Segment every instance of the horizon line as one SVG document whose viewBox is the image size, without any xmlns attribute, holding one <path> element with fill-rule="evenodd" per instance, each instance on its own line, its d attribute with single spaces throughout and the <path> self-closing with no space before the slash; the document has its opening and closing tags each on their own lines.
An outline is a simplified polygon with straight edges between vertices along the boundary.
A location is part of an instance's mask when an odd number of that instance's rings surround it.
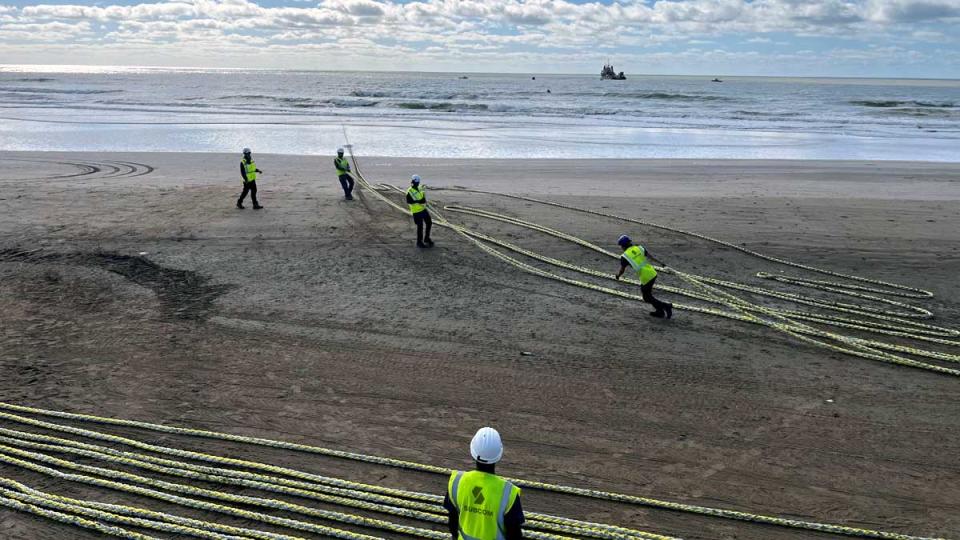
<svg viewBox="0 0 960 540">
<path fill-rule="evenodd" d="M 245 71 L 290 72 L 341 73 L 413 73 L 436 74 L 507 75 L 555 76 L 595 76 L 591 73 L 577 72 L 566 73 L 554 72 L 522 72 L 466 71 L 386 70 L 284 68 L 242 67 L 154 66 L 130 65 L 72 64 L 0 64 L 0 73 L 7 72 L 7 68 L 20 68 L 21 72 L 30 72 L 25 70 L 31 68 L 55 69 L 78 68 L 94 68 L 119 70 L 194 71 Z M 702 74 L 658 73 L 633 73 L 633 77 L 719 77 L 742 78 L 800 79 L 875 80 L 960 81 L 960 78 L 944 77 L 898 77 L 864 76 L 810 75 L 770 75 Z"/>
</svg>

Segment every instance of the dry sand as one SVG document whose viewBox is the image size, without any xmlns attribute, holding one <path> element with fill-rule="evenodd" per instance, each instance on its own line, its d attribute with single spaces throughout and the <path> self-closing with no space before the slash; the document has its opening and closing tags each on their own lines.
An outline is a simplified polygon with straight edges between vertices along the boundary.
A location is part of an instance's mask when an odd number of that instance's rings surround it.
<svg viewBox="0 0 960 540">
<path fill-rule="evenodd" d="M 369 196 L 344 203 L 329 158 L 259 155 L 261 212 L 236 210 L 238 156 L 198 154 L 83 154 L 0 153 L 0 400 L 39 407 L 192 426 L 346 449 L 455 467 L 468 467 L 467 442 L 477 426 L 494 425 L 506 439 L 503 474 L 701 504 L 922 535 L 960 536 L 960 380 L 813 349 L 759 327 L 678 311 L 673 321 L 653 321 L 644 306 L 523 274 L 438 228 L 433 251 L 414 249 L 411 222 Z M 537 195 L 712 234 L 770 254 L 847 272 L 928 288 L 939 325 L 955 327 L 960 319 L 960 165 L 908 163 L 689 161 L 498 161 L 362 158 L 369 179 L 402 184 L 415 171 L 432 187 L 461 186 Z M 751 281 L 754 272 L 778 267 L 686 237 L 501 198 L 433 190 L 431 199 L 502 210 L 609 246 L 625 231 L 677 268 Z M 826 536 L 608 503 L 574 500 L 527 490 L 524 507 L 693 538 L 789 539 Z M 445 479 L 329 459 L 164 436 L 144 436 L 150 440 L 237 454 L 374 483 L 442 492 Z M 467 219 L 471 226 L 555 256 L 614 273 L 616 262 L 514 227 Z M 0 538 L 93 538 L 81 531 L 0 508 Z M 0 464 L 0 474 L 62 494 L 89 495 L 170 510 L 161 504 L 66 484 Z"/>
</svg>

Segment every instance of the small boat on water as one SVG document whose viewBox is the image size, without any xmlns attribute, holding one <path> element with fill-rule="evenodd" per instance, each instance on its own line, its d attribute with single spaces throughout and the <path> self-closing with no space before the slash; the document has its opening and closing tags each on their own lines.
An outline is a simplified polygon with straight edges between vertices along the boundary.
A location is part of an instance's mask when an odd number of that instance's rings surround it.
<svg viewBox="0 0 960 540">
<path fill-rule="evenodd" d="M 718 78 L 713 78 L 711 82 L 720 83 L 724 82 L 722 80 Z"/>
<path fill-rule="evenodd" d="M 615 72 L 613 65 L 608 62 L 603 67 L 601 74 L 601 80 L 625 80 L 626 78 L 624 72 Z"/>
</svg>

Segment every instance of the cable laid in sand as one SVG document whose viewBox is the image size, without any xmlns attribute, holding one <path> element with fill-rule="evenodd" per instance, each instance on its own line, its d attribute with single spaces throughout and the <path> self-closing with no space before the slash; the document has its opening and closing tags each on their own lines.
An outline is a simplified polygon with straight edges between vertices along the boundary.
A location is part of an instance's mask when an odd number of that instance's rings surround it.
<svg viewBox="0 0 960 540">
<path fill-rule="evenodd" d="M 169 459 L 30 432 L 0 428 L 0 463 L 60 479 L 126 492 L 182 506 L 346 540 L 372 540 L 378 537 L 296 519 L 283 518 L 233 505 L 252 506 L 433 540 L 445 540 L 449 533 L 346 513 L 327 511 L 275 499 L 244 496 L 79 463 L 51 455 L 66 454 L 188 479 L 265 491 L 436 524 L 444 522 L 439 495 L 347 481 L 288 468 L 148 444 L 128 438 L 12 414 L 16 412 L 53 417 L 71 421 L 120 426 L 305 452 L 374 464 L 446 475 L 450 468 L 267 439 L 41 409 L 0 402 L 0 419 L 131 447 L 176 458 Z M 875 296 L 881 294 L 910 298 L 929 298 L 929 291 L 819 269 L 767 256 L 706 236 L 661 226 L 658 227 L 716 242 L 767 260 L 870 285 L 855 285 L 777 275 L 774 280 L 890 305 L 901 311 L 816 299 L 663 268 L 689 285 L 689 289 L 661 287 L 671 292 L 727 308 L 677 304 L 677 308 L 766 326 L 813 345 L 846 354 L 955 375 L 960 371 L 904 358 L 885 351 L 892 351 L 953 362 L 960 361 L 955 355 L 828 332 L 798 321 L 804 321 L 953 346 L 958 332 L 914 321 L 931 315 L 927 310 Z M 296 537 L 248 528 L 240 528 L 143 509 L 61 497 L 0 477 L 0 505 L 119 537 L 141 539 L 152 538 L 108 523 L 114 523 L 206 538 L 247 538 L 286 540 Z M 564 494 L 727 519 L 851 536 L 894 540 L 934 540 L 924 537 L 673 502 L 652 498 L 510 478 L 517 486 Z M 503 253 L 501 248 L 567 270 L 609 279 L 609 274 L 544 256 L 456 224 L 435 211 L 440 226 L 450 228 L 486 253 L 531 274 L 631 300 L 642 300 L 638 295 L 554 274 Z M 526 536 L 535 540 L 566 540 L 583 537 L 605 540 L 670 539 L 666 535 L 542 514 L 530 513 Z M 584 240 L 522 219 L 453 205 L 446 210 L 507 222 L 561 238 L 612 256 L 617 256 Z M 862 317 L 857 319 L 792 310 L 775 309 L 749 302 L 719 288 L 727 288 Z M 409 211 L 380 192 L 400 190 L 391 186 L 376 188 L 364 179 L 354 159 L 359 186 L 402 213 Z M 562 207 L 566 205 L 511 195 L 502 195 Z M 638 221 L 571 207 L 575 210 L 646 224 Z M 193 460 L 220 466 L 197 465 Z"/>
<path fill-rule="evenodd" d="M 140 468 L 150 468 L 137 461 L 181 469 L 186 474 L 173 474 L 182 477 L 192 472 L 206 474 L 215 482 L 230 483 L 237 478 L 281 486 L 276 489 L 253 482 L 235 485 L 264 488 L 268 491 L 294 494 L 293 490 L 282 489 L 292 487 L 358 499 L 357 504 L 346 505 L 367 510 L 379 510 L 373 505 L 363 505 L 364 501 L 373 501 L 402 508 L 410 508 L 442 514 L 446 512 L 440 505 L 444 498 L 438 495 L 383 487 L 327 477 L 287 468 L 149 444 L 129 438 L 45 421 L 0 411 L 0 419 L 39 428 L 132 447 L 149 452 L 220 465 L 264 471 L 277 476 L 270 476 L 223 468 L 213 468 L 114 450 L 101 446 L 14 430 L 0 429 L 0 435 L 22 439 L 18 446 L 27 446 L 31 443 L 48 443 L 61 446 L 62 452 L 80 454 L 77 450 L 90 451 L 84 456 L 97 458 L 96 453 L 132 460 L 112 460 L 112 462 Z M 335 450 L 319 449 L 303 445 L 138 422 L 48 411 L 0 403 L 0 409 L 42 414 L 59 418 L 133 427 L 183 435 L 195 436 L 309 452 L 350 459 L 360 455 Z M 614 539 L 622 537 L 663 538 L 662 536 L 626 528 L 594 523 L 537 513 L 527 513 L 530 528 L 539 530 L 571 533 L 579 536 Z M 548 540 L 555 537 L 535 531 L 527 531 L 527 537 Z M 450 473 L 447 469 L 437 467 L 428 472 Z M 372 457 L 372 463 L 383 464 L 385 459 Z M 426 517 L 426 522 L 441 523 L 437 519 Z M 298 481 L 284 480 L 282 476 L 295 477 Z M 429 505 L 416 504 L 418 501 L 433 503 Z M 222 480 L 213 476 L 232 478 Z M 308 493 L 307 498 L 318 499 Z M 378 493 L 389 497 L 376 497 Z M 399 502 L 401 498 L 411 500 Z"/>
<path fill-rule="evenodd" d="M 263 471 L 310 481 L 326 477 L 282 467 L 148 444 L 128 438 L 36 419 L 12 413 L 31 414 L 78 422 L 118 426 L 171 434 L 234 442 L 327 456 L 397 468 L 446 475 L 452 473 L 451 469 L 432 465 L 288 442 L 130 420 L 40 409 L 0 402 L 0 410 L 11 411 L 0 414 L 0 419 L 130 446 L 179 458 Z M 243 510 L 230 506 L 167 493 L 158 487 L 172 484 L 148 479 L 143 481 L 148 487 L 114 481 L 121 478 L 128 481 L 138 476 L 74 463 L 47 455 L 3 445 L 0 449 L 0 461 L 62 479 L 121 490 L 186 506 L 351 540 L 368 540 L 372 537 L 338 529 L 330 529 L 323 533 L 317 525 Z M 507 478 L 517 486 L 555 493 L 663 509 L 706 516 L 843 535 L 891 540 L 943 540 L 911 535 L 793 519 L 727 509 L 701 506 L 617 493 L 514 478 Z M 623 540 L 627 537 L 663 540 L 670 537 L 648 532 L 539 514 L 530 514 L 531 518 L 540 522 L 553 523 L 591 531 L 590 535 L 575 532 L 571 535 Z M 395 496 L 437 501 L 438 496 L 356 483 L 356 490 L 374 492 L 385 489 Z M 542 540 L 557 540 L 563 537 L 535 531 L 525 531 L 525 536 Z M 210 491 L 187 486 L 174 488 L 189 496 Z M 215 492 L 221 500 L 235 502 L 247 500 L 230 494 Z M 89 474 L 64 473 L 48 466 L 55 465 L 82 471 Z M 260 499 L 254 504 L 267 508 L 277 508 L 272 500 Z M 102 479 L 88 473 L 102 473 L 115 479 Z M 80 448 L 75 444 L 64 442 L 62 448 Z M 291 505 L 292 511 L 301 513 L 302 505 Z M 40 460 L 47 465 L 31 463 L 28 459 Z M 31 436 L 20 436 L 25 442 L 31 440 Z"/>
<path fill-rule="evenodd" d="M 930 318 L 932 313 L 922 308 L 865 293 L 882 293 L 885 289 L 783 276 L 777 277 L 779 281 L 892 305 L 906 311 L 892 311 L 854 304 L 825 300 L 686 273 L 677 269 L 660 266 L 659 270 L 675 275 L 692 287 L 687 289 L 661 287 L 661 289 L 723 306 L 726 310 L 696 305 L 674 304 L 677 308 L 766 326 L 814 346 L 854 356 L 960 377 L 960 369 L 941 366 L 904 357 L 904 354 L 950 362 L 960 362 L 960 355 L 875 340 L 871 340 L 818 329 L 806 323 L 824 324 L 957 347 L 960 342 L 943 338 L 960 336 L 960 331 L 917 322 L 913 318 Z M 440 226 L 453 230 L 487 253 L 523 271 L 546 278 L 624 298 L 642 301 L 640 296 L 559 275 L 523 262 L 492 247 L 496 246 L 564 269 L 607 279 L 613 277 L 605 273 L 545 256 L 451 222 L 436 210 L 436 204 L 429 203 Z M 447 188 L 458 191 L 502 196 L 655 227 L 717 243 L 765 260 L 823 274 L 887 288 L 900 297 L 923 298 L 932 296 L 931 292 L 922 289 L 818 268 L 765 255 L 722 240 L 684 230 L 529 197 L 478 190 Z M 557 237 L 610 256 L 615 255 L 583 239 L 521 219 L 492 212 L 451 205 L 446 210 L 506 222 Z M 766 307 L 717 289 L 724 287 L 863 317 L 876 320 L 855 319 Z M 409 215 L 409 211 L 383 195 L 381 191 L 404 193 L 398 187 L 387 184 L 373 185 L 363 177 L 354 158 L 358 184 L 397 210 Z"/>
</svg>

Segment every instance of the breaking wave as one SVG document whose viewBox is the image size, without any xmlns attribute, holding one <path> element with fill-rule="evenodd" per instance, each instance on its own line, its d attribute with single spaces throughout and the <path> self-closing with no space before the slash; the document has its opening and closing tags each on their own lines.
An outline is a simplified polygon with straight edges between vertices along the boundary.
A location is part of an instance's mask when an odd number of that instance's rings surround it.
<svg viewBox="0 0 960 540">
<path fill-rule="evenodd" d="M 613 93 L 604 93 L 599 95 L 605 97 L 652 100 L 675 101 L 733 101 L 731 97 L 703 94 L 704 95 L 696 94 L 672 93 L 662 92 L 633 92 L 619 93 L 615 92 Z"/>
<path fill-rule="evenodd" d="M 227 95 L 215 98 L 219 100 L 244 99 L 254 100 L 261 99 L 273 99 L 276 97 L 272 96 L 259 94 L 241 94 L 237 95 Z M 204 99 L 202 98 L 188 98 L 192 100 L 195 99 Z"/>
<path fill-rule="evenodd" d="M 79 89 L 56 89 L 42 88 L 20 87 L 0 87 L 0 91 L 13 93 L 34 94 L 42 93 L 53 94 L 64 94 L 87 95 L 101 94 L 122 93 L 122 89 L 101 90 Z"/>
<path fill-rule="evenodd" d="M 884 112 L 890 115 L 923 118 L 934 118 L 938 119 L 951 118 L 960 118 L 960 109 L 921 107 L 902 107 L 900 108 L 892 108 Z"/>
<path fill-rule="evenodd" d="M 380 104 L 379 101 L 364 99 L 340 98 L 332 98 L 324 101 L 327 105 L 332 105 L 336 107 L 371 107 Z"/>
<path fill-rule="evenodd" d="M 957 105 L 953 102 L 933 102 L 910 100 L 855 100 L 848 103 L 864 107 L 885 108 L 914 107 L 917 108 L 952 108 Z"/>
<path fill-rule="evenodd" d="M 371 91 L 367 91 L 355 90 L 349 93 L 351 96 L 356 97 L 379 98 L 390 97 L 391 94 L 385 92 Z"/>
<path fill-rule="evenodd" d="M 748 110 L 735 110 L 732 114 L 744 117 L 769 118 L 773 119 L 776 118 L 791 118 L 803 116 L 803 113 L 795 112 L 782 112 L 784 111 L 776 112 L 756 111 Z"/>
<path fill-rule="evenodd" d="M 391 104 L 401 109 L 416 110 L 447 111 L 472 111 L 480 110 L 484 111 L 489 110 L 489 106 L 485 104 L 472 104 L 445 102 L 398 102 L 400 103 Z"/>
<path fill-rule="evenodd" d="M 454 100 L 474 100 L 481 99 L 479 95 L 475 93 L 447 92 L 428 92 L 420 93 L 396 92 L 370 91 L 355 90 L 350 92 L 350 96 L 368 98 L 386 98 L 447 101 Z"/>
</svg>

